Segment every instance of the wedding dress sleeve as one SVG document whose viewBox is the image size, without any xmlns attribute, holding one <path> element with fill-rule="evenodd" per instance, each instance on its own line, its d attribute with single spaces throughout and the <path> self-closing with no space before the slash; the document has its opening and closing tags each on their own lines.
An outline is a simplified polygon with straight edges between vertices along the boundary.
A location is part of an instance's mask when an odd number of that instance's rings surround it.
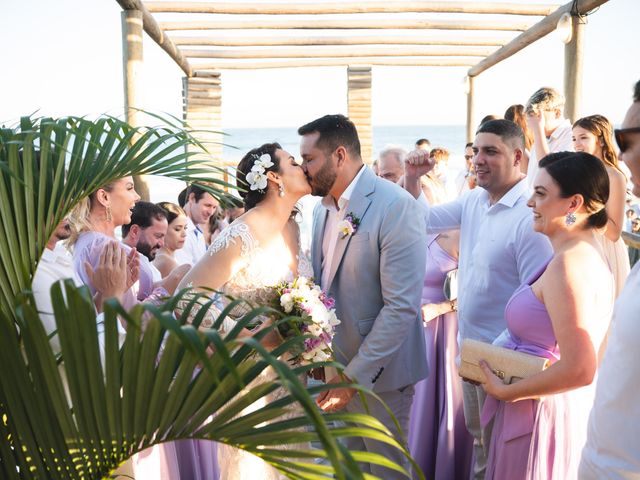
<svg viewBox="0 0 640 480">
<path fill-rule="evenodd" d="M 203 298 L 198 301 L 199 306 L 194 306 L 189 313 L 187 321 L 192 322 L 204 304 L 208 302 L 211 298 L 215 299 L 215 304 L 210 306 L 199 328 L 212 328 L 221 312 L 230 302 L 226 295 L 251 300 L 249 293 L 255 289 L 255 279 L 251 271 L 251 262 L 258 248 L 258 242 L 253 236 L 248 225 L 240 221 L 236 221 L 221 232 L 208 249 L 207 255 L 212 256 L 240 243 L 240 252 L 237 260 L 241 267 L 226 283 L 219 288 L 219 293 L 214 293 L 208 298 Z M 225 317 L 218 330 L 223 334 L 229 332 L 235 325 L 236 321 L 250 310 L 247 306 L 238 305 Z M 187 294 L 179 303 L 179 308 L 183 311 L 194 298 L 195 294 Z M 216 268 L 214 260 L 211 265 L 212 270 Z M 189 288 L 194 285 L 188 284 Z"/>
</svg>

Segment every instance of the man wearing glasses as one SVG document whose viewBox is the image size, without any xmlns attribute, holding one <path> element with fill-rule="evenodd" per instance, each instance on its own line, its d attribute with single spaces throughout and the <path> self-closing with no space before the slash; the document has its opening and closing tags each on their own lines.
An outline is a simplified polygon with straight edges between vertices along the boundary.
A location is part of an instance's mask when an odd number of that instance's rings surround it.
<svg viewBox="0 0 640 480">
<path fill-rule="evenodd" d="M 628 277 L 624 287 L 616 302 L 610 330 L 608 346 L 599 370 L 594 404 L 589 421 L 587 442 L 583 451 L 579 479 L 640 479 L 640 443 L 638 439 L 638 425 L 640 421 L 640 362 L 637 355 L 640 341 L 640 261 L 634 267 Z M 640 81 L 635 84 L 633 103 L 628 110 L 620 129 L 615 130 L 615 137 L 621 153 L 620 157 L 630 169 L 634 195 L 640 196 Z"/>
</svg>

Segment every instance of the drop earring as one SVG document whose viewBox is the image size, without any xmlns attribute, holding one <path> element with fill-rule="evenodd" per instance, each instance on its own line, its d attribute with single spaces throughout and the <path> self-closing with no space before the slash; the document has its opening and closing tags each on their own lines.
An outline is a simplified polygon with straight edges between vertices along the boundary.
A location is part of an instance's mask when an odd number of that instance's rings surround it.
<svg viewBox="0 0 640 480">
<path fill-rule="evenodd" d="M 279 191 L 279 197 L 284 197 L 285 195 L 285 191 L 283 186 L 282 183 L 279 183 L 278 185 Z"/>
<path fill-rule="evenodd" d="M 574 224 L 575 223 L 577 219 L 574 213 L 572 212 L 570 212 L 566 214 L 565 218 L 565 222 L 566 226 L 570 226 Z"/>
<path fill-rule="evenodd" d="M 109 204 L 106 208 L 106 221 L 110 223 L 111 221 L 112 223 L 112 211 L 110 206 Z"/>
</svg>

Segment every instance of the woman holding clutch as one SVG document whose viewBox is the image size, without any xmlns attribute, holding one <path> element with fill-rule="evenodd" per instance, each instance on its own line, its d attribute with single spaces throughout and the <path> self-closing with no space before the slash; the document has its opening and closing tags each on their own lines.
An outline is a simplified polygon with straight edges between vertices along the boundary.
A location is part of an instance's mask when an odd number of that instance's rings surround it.
<svg viewBox="0 0 640 480">
<path fill-rule="evenodd" d="M 614 300 L 614 283 L 596 235 L 609 221 L 605 207 L 609 194 L 609 180 L 603 163 L 591 154 L 562 152 L 548 155 L 540 161 L 540 169 L 534 181 L 534 192 L 528 203 L 534 214 L 534 229 L 548 236 L 553 246 L 554 254 L 549 263 L 536 275 L 516 290 L 507 305 L 505 313 L 509 334 L 504 347 L 550 359 L 550 368 L 506 386 L 492 371 L 487 363 L 482 362 L 485 379 L 483 386 L 488 395 L 482 413 L 483 425 L 494 420 L 487 467 L 486 479 L 575 479 L 581 451 L 586 437 L 586 425 L 593 398 L 598 350 L 608 328 Z"/>
</svg>

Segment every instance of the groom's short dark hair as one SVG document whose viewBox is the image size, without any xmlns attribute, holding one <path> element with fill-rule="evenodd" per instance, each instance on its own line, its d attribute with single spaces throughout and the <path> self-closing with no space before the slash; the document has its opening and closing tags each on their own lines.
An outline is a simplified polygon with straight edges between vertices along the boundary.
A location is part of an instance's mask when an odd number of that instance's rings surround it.
<svg viewBox="0 0 640 480">
<path fill-rule="evenodd" d="M 319 132 L 319 137 L 316 146 L 327 153 L 331 153 L 340 146 L 345 147 L 350 154 L 358 158 L 361 158 L 361 149 L 358 134 L 354 123 L 345 116 L 340 114 L 326 115 L 302 126 L 297 130 L 300 136 Z"/>
</svg>

